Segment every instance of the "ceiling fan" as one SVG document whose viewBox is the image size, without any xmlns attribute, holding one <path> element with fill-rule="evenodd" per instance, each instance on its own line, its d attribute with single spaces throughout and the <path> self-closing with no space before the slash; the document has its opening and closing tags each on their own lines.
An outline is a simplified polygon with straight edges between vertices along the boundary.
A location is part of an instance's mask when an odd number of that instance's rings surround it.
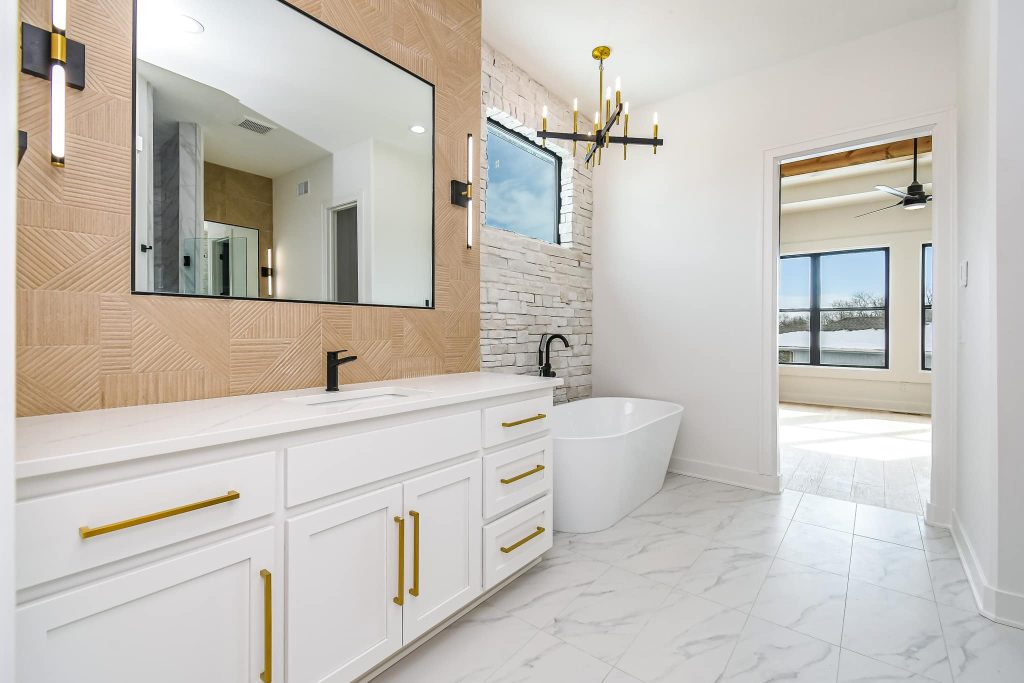
<svg viewBox="0 0 1024 683">
<path fill-rule="evenodd" d="M 860 217 L 888 209 L 900 206 L 908 210 L 916 210 L 924 208 L 931 201 L 933 196 L 925 192 L 922 184 L 918 182 L 917 176 L 918 156 L 918 141 L 916 137 L 913 141 L 913 177 L 912 182 L 904 191 L 885 185 L 876 185 L 875 189 L 891 194 L 901 199 L 898 203 L 861 214 L 855 217 Z"/>
</svg>

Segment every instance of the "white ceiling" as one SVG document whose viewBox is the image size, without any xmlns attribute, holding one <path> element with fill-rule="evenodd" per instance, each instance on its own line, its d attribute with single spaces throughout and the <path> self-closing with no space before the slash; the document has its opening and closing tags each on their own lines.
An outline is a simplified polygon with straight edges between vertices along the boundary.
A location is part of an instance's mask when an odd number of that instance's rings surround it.
<svg viewBox="0 0 1024 683">
<path fill-rule="evenodd" d="M 925 17 L 954 8 L 957 0 L 635 0 L 628 2 L 617 0 L 483 0 L 483 39 L 566 101 L 578 95 L 582 111 L 593 111 L 597 102 L 597 66 L 589 54 L 595 45 L 608 44 L 614 52 L 606 64 L 606 85 L 622 75 L 624 98 L 637 105 L 659 101 L 675 94 Z M 893 65 L 893 77 L 915 65 Z"/>
<path fill-rule="evenodd" d="M 385 142 L 428 160 L 432 155 L 431 122 L 433 101 L 430 86 L 275 0 L 137 0 L 137 58 L 227 95 L 219 104 L 237 103 L 236 120 L 249 111 L 282 127 L 311 144 L 333 153 L 370 138 Z M 181 31 L 179 19 L 183 13 L 203 23 L 206 31 L 196 34 Z M 415 123 L 428 129 L 418 136 L 408 130 Z M 200 112 L 216 108 L 213 103 L 195 103 Z M 177 95 L 197 94 L 195 89 L 180 88 Z M 272 166 L 284 166 L 291 161 L 283 158 Z M 269 133 L 267 138 L 277 135 L 282 129 Z"/>
</svg>

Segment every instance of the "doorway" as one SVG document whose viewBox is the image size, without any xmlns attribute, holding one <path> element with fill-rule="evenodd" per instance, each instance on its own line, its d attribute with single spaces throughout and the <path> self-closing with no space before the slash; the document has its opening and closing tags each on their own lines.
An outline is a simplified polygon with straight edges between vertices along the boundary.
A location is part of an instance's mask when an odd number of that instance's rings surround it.
<svg viewBox="0 0 1024 683">
<path fill-rule="evenodd" d="M 354 203 L 331 209 L 331 223 L 334 266 L 331 270 L 333 274 L 334 301 L 359 302 L 359 258 L 358 223 L 358 205 Z"/>
<path fill-rule="evenodd" d="M 953 116 L 948 111 L 765 152 L 764 329 L 765 357 L 762 472 L 787 489 L 924 514 L 930 523 L 949 525 L 955 434 L 955 391 L 953 321 L 956 317 L 953 201 Z M 864 168 L 869 148 L 909 146 L 918 138 L 919 180 L 935 198 L 920 209 L 905 209 L 900 196 L 874 186 L 887 185 L 904 194 L 912 181 L 913 153 L 882 153 L 874 169 Z M 801 181 L 787 181 L 783 167 L 798 161 L 809 169 Z M 857 223 L 852 235 L 843 235 L 841 221 L 824 220 L 841 214 Z M 913 215 L 916 229 L 898 229 L 896 222 Z M 847 163 L 826 168 L 826 157 L 845 159 Z M 798 293 L 784 280 L 806 282 Z M 926 153 L 923 138 L 929 138 L 932 146 Z M 891 175 L 877 180 L 874 171 Z"/>
</svg>

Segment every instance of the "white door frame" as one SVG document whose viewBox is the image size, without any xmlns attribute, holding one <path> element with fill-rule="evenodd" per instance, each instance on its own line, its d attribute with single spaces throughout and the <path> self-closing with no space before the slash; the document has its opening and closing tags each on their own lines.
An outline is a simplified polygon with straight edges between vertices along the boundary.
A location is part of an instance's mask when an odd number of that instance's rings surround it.
<svg viewBox="0 0 1024 683">
<path fill-rule="evenodd" d="M 759 473 L 779 479 L 779 460 L 777 414 L 779 397 L 777 320 L 778 310 L 778 262 L 780 254 L 780 184 L 779 167 L 784 163 L 829 152 L 930 134 L 933 138 L 932 163 L 934 201 L 932 207 L 934 300 L 932 394 L 932 459 L 930 500 L 926 505 L 926 521 L 947 528 L 952 520 L 953 492 L 956 452 L 956 319 L 957 246 L 955 169 L 956 123 L 955 110 L 945 110 L 848 131 L 831 136 L 768 150 L 764 155 L 764 172 L 762 266 L 762 407 Z"/>
<path fill-rule="evenodd" d="M 343 195 L 341 198 L 321 205 L 322 227 L 322 295 L 326 301 L 336 301 L 336 273 L 335 244 L 336 239 L 333 222 L 333 216 L 336 211 L 355 206 L 357 214 L 357 242 L 359 271 L 358 275 L 359 303 L 368 303 L 372 301 L 371 291 L 372 275 L 371 270 L 372 234 L 368 224 L 366 194 L 363 190 Z"/>
</svg>

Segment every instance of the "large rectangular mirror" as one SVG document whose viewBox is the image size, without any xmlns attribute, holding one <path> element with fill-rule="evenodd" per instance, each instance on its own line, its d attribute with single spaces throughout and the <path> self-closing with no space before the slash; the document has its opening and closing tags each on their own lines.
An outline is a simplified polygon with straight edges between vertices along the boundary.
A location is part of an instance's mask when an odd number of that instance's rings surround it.
<svg viewBox="0 0 1024 683">
<path fill-rule="evenodd" d="M 423 307 L 433 307 L 433 86 L 279 0 L 136 0 L 133 292 Z"/>
</svg>

